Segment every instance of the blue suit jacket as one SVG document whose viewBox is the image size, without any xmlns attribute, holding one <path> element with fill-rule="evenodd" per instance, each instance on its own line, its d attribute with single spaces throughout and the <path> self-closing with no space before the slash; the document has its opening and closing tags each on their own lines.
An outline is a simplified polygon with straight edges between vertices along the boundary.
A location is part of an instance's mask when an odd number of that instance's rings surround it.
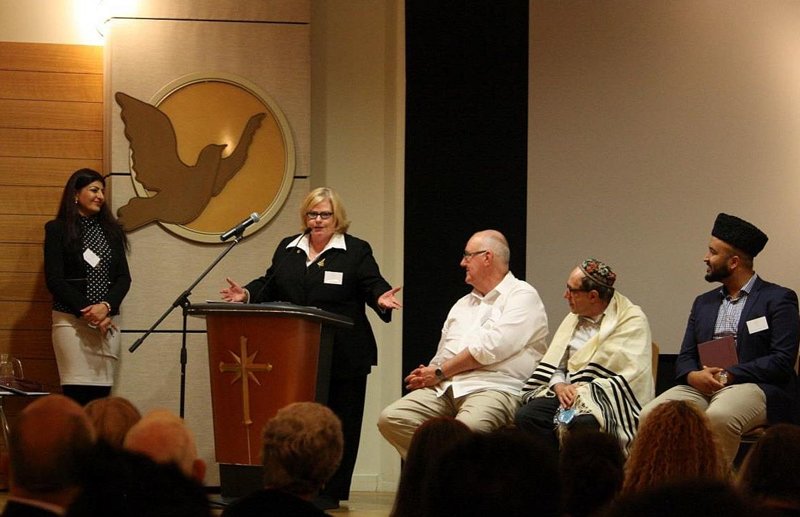
<svg viewBox="0 0 800 517">
<path fill-rule="evenodd" d="M 793 422 L 800 419 L 797 406 L 798 392 L 798 379 L 794 366 L 797 359 L 800 336 L 800 316 L 798 312 L 798 297 L 794 291 L 757 278 L 748 297 L 740 319 L 737 335 L 737 349 L 739 364 L 728 369 L 733 376 L 733 384 L 756 383 L 766 394 L 768 420 L 772 423 L 783 421 Z M 697 344 L 713 339 L 714 326 L 723 297 L 718 288 L 696 297 L 692 307 L 681 349 L 676 364 L 676 374 L 679 383 L 686 384 L 687 373 L 702 369 L 697 349 Z M 761 317 L 765 318 L 769 328 L 750 334 L 747 322 Z"/>
</svg>

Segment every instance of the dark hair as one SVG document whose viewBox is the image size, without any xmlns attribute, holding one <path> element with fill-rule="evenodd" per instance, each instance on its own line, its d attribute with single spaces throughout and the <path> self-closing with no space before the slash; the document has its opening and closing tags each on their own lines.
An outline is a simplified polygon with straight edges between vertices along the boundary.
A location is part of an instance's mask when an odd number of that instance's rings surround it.
<svg viewBox="0 0 800 517">
<path fill-rule="evenodd" d="M 430 468 L 442 454 L 471 435 L 472 431 L 462 422 L 450 417 L 436 417 L 426 421 L 418 427 L 413 436 L 404 462 L 391 516 L 396 517 L 417 516 L 422 502 L 422 491 L 427 481 L 427 474 Z"/>
<path fill-rule="evenodd" d="M 66 415 L 63 421 L 58 421 L 61 426 L 60 435 L 44 445 L 26 438 L 26 433 L 30 431 L 32 425 L 38 425 L 42 419 L 38 417 L 35 422 L 30 420 L 30 415 L 24 412 L 19 416 L 15 425 L 11 427 L 9 435 L 9 456 L 13 482 L 31 493 L 45 494 L 61 491 L 79 484 L 81 467 L 94 442 L 94 436 L 88 420 L 77 415 Z"/>
<path fill-rule="evenodd" d="M 564 505 L 564 513 L 574 517 L 594 515 L 612 501 L 620 491 L 623 483 L 625 458 L 619 440 L 612 435 L 595 430 L 576 430 L 567 434 L 561 451 L 559 467 Z"/>
<path fill-rule="evenodd" d="M 800 508 L 800 427 L 792 424 L 777 424 L 768 428 L 760 439 L 751 447 L 739 471 L 738 484 L 741 489 L 758 499 L 769 501 L 779 501 L 790 504 L 795 508 Z"/>
<path fill-rule="evenodd" d="M 688 479 L 679 482 L 669 483 L 626 495 L 620 498 L 605 515 L 605 517 L 706 517 L 710 515 L 723 515 L 727 517 L 750 517 L 754 515 L 764 515 L 763 511 L 753 502 L 744 496 L 725 481 L 705 479 Z"/>
<path fill-rule="evenodd" d="M 581 282 L 581 289 L 587 292 L 589 292 L 593 290 L 597 292 L 601 300 L 607 301 L 611 300 L 614 294 L 615 290 L 613 287 L 606 287 L 595 281 L 587 275 L 584 276 Z"/>
<path fill-rule="evenodd" d="M 101 182 L 105 188 L 105 177 L 98 172 L 88 168 L 77 169 L 70 177 L 63 190 L 59 208 L 56 218 L 65 222 L 65 248 L 72 250 L 79 249 L 81 245 L 80 236 L 80 214 L 75 199 L 81 189 L 96 181 Z M 111 240 L 121 243 L 126 249 L 130 249 L 127 236 L 109 208 L 107 201 L 101 207 L 97 217 L 106 236 Z"/>
<path fill-rule="evenodd" d="M 519 430 L 502 429 L 491 433 L 475 433 L 443 453 L 431 467 L 428 481 L 423 489 L 423 502 L 421 516 L 437 516 L 451 515 L 462 517 L 496 515 L 508 517 L 536 515 L 542 517 L 560 515 L 560 486 L 555 452 L 540 439 Z"/>
</svg>

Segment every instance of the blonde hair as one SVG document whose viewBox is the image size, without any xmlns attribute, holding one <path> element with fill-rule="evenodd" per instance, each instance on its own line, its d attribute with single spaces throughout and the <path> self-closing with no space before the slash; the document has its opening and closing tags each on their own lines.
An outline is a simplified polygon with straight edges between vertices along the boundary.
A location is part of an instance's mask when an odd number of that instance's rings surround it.
<svg viewBox="0 0 800 517">
<path fill-rule="evenodd" d="M 263 447 L 262 454 L 264 470 L 264 483 L 266 487 L 279 489 L 300 496 L 312 495 L 319 491 L 326 481 L 334 474 L 342 458 L 343 446 L 343 437 L 340 419 L 327 407 L 315 402 L 297 402 L 282 408 L 265 426 L 263 433 Z"/>
<path fill-rule="evenodd" d="M 125 437 L 130 428 L 141 419 L 141 413 L 130 401 L 122 397 L 114 396 L 110 396 L 93 400 L 86 404 L 84 409 L 95 429 L 98 438 L 115 447 L 122 448 Z"/>
<path fill-rule="evenodd" d="M 326 187 L 320 187 L 311 191 L 306 197 L 301 205 L 300 212 L 301 231 L 305 231 L 308 226 L 307 212 L 313 207 L 318 204 L 325 201 L 329 201 L 332 207 L 334 228 L 337 233 L 346 233 L 350 225 L 343 202 L 339 196 L 333 189 Z"/>
</svg>

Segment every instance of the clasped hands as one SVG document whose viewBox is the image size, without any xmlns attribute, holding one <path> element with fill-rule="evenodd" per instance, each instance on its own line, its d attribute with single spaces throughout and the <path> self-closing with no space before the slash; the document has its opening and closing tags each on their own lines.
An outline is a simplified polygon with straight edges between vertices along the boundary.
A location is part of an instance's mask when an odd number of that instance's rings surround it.
<svg viewBox="0 0 800 517">
<path fill-rule="evenodd" d="M 414 390 L 426 387 L 434 386 L 440 382 L 440 379 L 435 375 L 436 367 L 434 366 L 426 366 L 421 364 L 412 371 L 409 375 L 405 377 L 404 381 L 408 390 Z"/>
<path fill-rule="evenodd" d="M 96 303 L 81 309 L 82 318 L 88 323 L 88 325 L 99 329 L 104 337 L 109 330 L 109 329 L 116 328 L 112 321 L 110 311 L 108 307 L 105 303 Z"/>
<path fill-rule="evenodd" d="M 724 370 L 724 368 L 703 366 L 702 370 L 690 372 L 687 376 L 687 383 L 705 395 L 710 395 L 730 384 L 732 375 Z"/>
</svg>

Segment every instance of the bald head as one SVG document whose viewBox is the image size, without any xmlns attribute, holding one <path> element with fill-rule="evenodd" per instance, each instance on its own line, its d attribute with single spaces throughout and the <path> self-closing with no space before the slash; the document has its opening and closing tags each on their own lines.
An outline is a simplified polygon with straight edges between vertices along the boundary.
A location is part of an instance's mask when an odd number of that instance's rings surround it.
<svg viewBox="0 0 800 517">
<path fill-rule="evenodd" d="M 15 495 L 53 502 L 61 505 L 59 494 L 72 489 L 78 484 L 78 471 L 83 459 L 93 445 L 95 438 L 94 430 L 82 407 L 71 399 L 61 395 L 49 395 L 34 401 L 23 410 L 12 428 L 9 437 L 9 447 L 11 467 L 12 491 Z"/>
<path fill-rule="evenodd" d="M 202 482 L 205 474 L 205 463 L 198 458 L 196 444 L 192 433 L 180 417 L 166 410 L 155 410 L 148 413 L 128 431 L 124 443 L 125 449 L 146 455 L 158 463 L 175 463 L 188 477 L 192 477 Z"/>
<path fill-rule="evenodd" d="M 483 249 L 491 250 L 497 262 L 497 266 L 504 269 L 503 274 L 507 272 L 510 260 L 510 251 L 508 243 L 503 234 L 496 230 L 488 229 L 474 234 L 472 238 L 477 239 Z"/>
</svg>

